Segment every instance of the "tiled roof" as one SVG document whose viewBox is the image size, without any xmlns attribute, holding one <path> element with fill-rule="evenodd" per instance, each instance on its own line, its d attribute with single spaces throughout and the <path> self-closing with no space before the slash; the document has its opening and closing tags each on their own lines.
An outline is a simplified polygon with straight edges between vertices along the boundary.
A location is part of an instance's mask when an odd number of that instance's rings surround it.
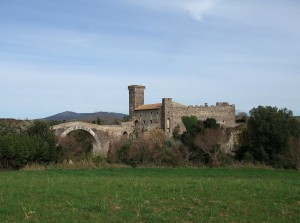
<svg viewBox="0 0 300 223">
<path fill-rule="evenodd" d="M 140 110 L 151 110 L 158 109 L 162 107 L 162 104 L 161 103 L 157 103 L 155 104 L 148 104 L 137 107 L 135 110 L 139 111 Z"/>
</svg>

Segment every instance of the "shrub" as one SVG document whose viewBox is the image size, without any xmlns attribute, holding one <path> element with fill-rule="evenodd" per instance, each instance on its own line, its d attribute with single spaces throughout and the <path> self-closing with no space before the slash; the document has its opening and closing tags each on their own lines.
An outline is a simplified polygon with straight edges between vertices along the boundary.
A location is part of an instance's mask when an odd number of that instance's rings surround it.
<svg viewBox="0 0 300 223">
<path fill-rule="evenodd" d="M 28 164 L 33 163 L 44 163 L 55 162 L 57 159 L 57 152 L 56 148 L 51 148 L 47 142 L 39 136 L 21 135 L 16 135 L 12 136 L 0 136 L 0 168 L 11 169 L 18 169 Z"/>
<path fill-rule="evenodd" d="M 189 154 L 186 148 L 183 144 L 178 141 L 173 140 L 166 137 L 163 131 L 159 129 L 154 129 L 144 133 L 138 135 L 140 136 L 134 140 L 126 140 L 122 139 L 119 141 L 112 144 L 109 151 L 107 159 L 110 162 L 123 163 L 135 167 L 139 165 L 145 165 L 149 164 L 160 165 L 170 165 L 174 166 L 181 165 L 187 162 Z"/>
<path fill-rule="evenodd" d="M 285 168 L 295 165 L 289 162 L 293 160 L 287 155 L 296 151 L 290 148 L 297 144 L 289 142 L 292 138 L 299 138 L 300 130 L 300 126 L 298 121 L 293 116 L 292 112 L 286 108 L 282 109 L 278 109 L 277 107 L 265 106 L 258 106 L 257 108 L 253 108 L 250 112 L 250 116 L 247 125 L 247 130 L 245 130 L 241 141 L 241 147 L 237 151 L 237 158 L 241 160 L 250 155 L 256 160 L 257 161 L 276 167 L 285 167 Z M 249 155 L 245 156 L 243 154 L 248 153 Z"/>
<path fill-rule="evenodd" d="M 225 143 L 227 139 L 226 131 L 219 128 L 217 129 L 207 128 L 209 129 L 205 129 L 204 134 L 198 134 L 195 140 L 195 145 L 197 149 L 197 154 L 201 160 L 201 158 L 202 158 L 204 162 L 210 165 L 215 166 L 219 166 L 220 164 L 220 159 L 221 155 L 223 152 L 221 149 L 221 145 Z"/>
<path fill-rule="evenodd" d="M 7 132 L 1 132 L 0 137 L 0 168 L 11 169 L 11 168 L 16 169 L 20 168 L 28 164 L 35 163 L 45 163 L 56 162 L 58 159 L 58 153 L 57 149 L 55 145 L 55 137 L 48 124 L 44 122 L 40 121 L 35 121 L 31 123 L 27 121 L 25 122 L 19 121 L 17 122 L 9 122 L 2 126 L 2 127 L 10 130 Z"/>
</svg>

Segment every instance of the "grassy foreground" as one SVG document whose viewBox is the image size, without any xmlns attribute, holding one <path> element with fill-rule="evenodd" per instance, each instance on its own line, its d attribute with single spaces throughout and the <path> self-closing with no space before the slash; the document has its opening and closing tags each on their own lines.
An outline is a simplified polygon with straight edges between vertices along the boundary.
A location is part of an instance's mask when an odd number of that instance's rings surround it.
<svg viewBox="0 0 300 223">
<path fill-rule="evenodd" d="M 127 168 L 114 169 L 68 170 L 15 171 L 0 172 L 0 222 L 300 222 L 300 172 L 289 170 L 243 169 L 189 169 L 139 168 L 135 169 Z"/>
</svg>

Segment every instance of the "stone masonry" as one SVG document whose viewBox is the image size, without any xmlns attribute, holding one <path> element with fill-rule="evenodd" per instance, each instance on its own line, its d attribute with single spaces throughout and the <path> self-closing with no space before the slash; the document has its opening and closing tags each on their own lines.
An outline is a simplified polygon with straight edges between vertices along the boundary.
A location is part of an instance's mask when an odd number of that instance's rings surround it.
<svg viewBox="0 0 300 223">
<path fill-rule="evenodd" d="M 56 125 L 51 128 L 59 138 L 64 137 L 69 133 L 73 131 L 80 130 L 86 131 L 92 136 L 93 142 L 93 151 L 92 151 L 94 155 L 106 156 L 109 149 L 110 143 L 115 141 L 123 137 L 128 138 L 131 133 L 133 129 L 131 123 L 123 123 L 120 125 L 100 125 L 83 122 L 74 122 L 69 122 Z"/>
<path fill-rule="evenodd" d="M 132 121 L 120 123 L 122 125 L 109 125 L 109 126 L 93 124 L 81 122 L 71 122 L 59 124 L 52 127 L 58 137 L 64 137 L 70 132 L 78 130 L 83 130 L 89 133 L 93 138 L 93 155 L 99 155 L 106 156 L 109 149 L 110 143 L 124 137 L 129 137 L 136 132 L 142 132 L 157 128 L 163 129 L 168 136 L 171 136 L 175 128 L 179 127 L 181 133 L 186 130 L 181 118 L 184 116 L 195 116 L 200 120 L 204 120 L 208 118 L 214 118 L 221 125 L 227 127 L 233 127 L 236 125 L 235 120 L 235 106 L 225 102 L 217 102 L 215 106 L 209 106 L 206 104 L 198 106 L 187 106 L 173 101 L 172 98 L 163 98 L 161 103 L 151 104 L 144 104 L 144 94 L 145 86 L 137 85 L 128 86 L 129 94 L 129 115 Z"/>
<path fill-rule="evenodd" d="M 188 106 L 175 102 L 173 102 L 172 98 L 163 98 L 162 103 L 150 104 L 144 104 L 144 92 L 145 86 L 136 85 L 128 86 L 129 92 L 129 98 L 130 116 L 132 119 L 134 126 L 137 131 L 146 131 L 155 128 L 160 128 L 164 130 L 167 135 L 171 136 L 175 128 L 179 126 L 180 132 L 185 131 L 185 127 L 181 119 L 184 116 L 196 116 L 200 120 L 204 120 L 208 118 L 214 118 L 222 126 L 229 127 L 233 127 L 236 125 L 235 120 L 235 106 L 230 104 L 226 102 L 217 102 L 215 106 L 209 106 L 205 103 L 204 105 Z M 140 103 L 135 103 L 138 101 Z"/>
</svg>

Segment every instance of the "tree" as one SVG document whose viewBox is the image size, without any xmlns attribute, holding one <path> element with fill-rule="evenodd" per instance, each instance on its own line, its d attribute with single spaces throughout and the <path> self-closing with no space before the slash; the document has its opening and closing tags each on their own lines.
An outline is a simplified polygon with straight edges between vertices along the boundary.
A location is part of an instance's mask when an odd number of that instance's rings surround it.
<svg viewBox="0 0 300 223">
<path fill-rule="evenodd" d="M 40 121 L 29 122 L 29 121 L 10 120 L 2 126 L 1 124 L 1 129 L 5 129 L 7 131 L 0 133 L 0 168 L 20 168 L 27 164 L 34 163 L 42 163 L 55 162 L 57 159 L 57 152 L 55 144 L 55 138 L 53 133 L 50 129 L 48 124 L 44 122 Z"/>
<path fill-rule="evenodd" d="M 216 165 L 218 155 L 221 151 L 221 145 L 225 143 L 226 139 L 226 130 L 222 131 L 219 125 L 214 118 L 208 118 L 203 121 L 199 120 L 194 116 L 183 116 L 182 120 L 187 130 L 181 135 L 181 139 L 182 143 L 188 147 L 190 152 L 190 160 L 193 162 L 203 162 L 212 164 Z"/>
<path fill-rule="evenodd" d="M 55 142 L 55 136 L 53 132 L 53 131 L 50 130 L 50 127 L 48 123 L 44 121 L 38 120 L 36 120 L 32 123 L 34 124 L 30 126 L 27 131 L 29 135 L 33 135 L 38 136 L 46 141 L 51 147 L 55 147 L 56 143 Z"/>
<path fill-rule="evenodd" d="M 27 133 L 31 136 L 37 137 L 41 139 L 42 140 L 44 145 L 40 147 L 38 151 L 37 152 L 37 156 L 40 156 L 42 162 L 50 162 L 57 161 L 58 157 L 58 153 L 56 145 L 56 141 L 54 133 L 50 128 L 49 124 L 47 122 L 40 120 L 35 120 L 32 125 L 28 128 Z"/>
<path fill-rule="evenodd" d="M 236 116 L 236 122 L 239 123 L 246 123 L 248 120 L 248 114 L 245 112 L 239 112 Z"/>
<path fill-rule="evenodd" d="M 278 109 L 277 107 L 265 106 L 258 106 L 260 107 L 254 108 L 250 111 L 250 115 L 247 126 L 247 130 L 245 136 L 244 144 L 241 149 L 244 152 L 238 152 L 240 156 L 244 153 L 248 152 L 253 155 L 256 160 L 268 163 L 273 165 L 280 162 L 278 159 L 280 154 L 284 153 L 288 148 L 288 142 L 291 137 L 299 135 L 299 125 L 298 121 L 294 118 L 292 112 L 286 108 L 282 109 Z"/>
<path fill-rule="evenodd" d="M 103 122 L 103 120 L 98 117 L 97 116 L 96 124 L 101 125 Z"/>
<path fill-rule="evenodd" d="M 218 124 L 214 118 L 207 118 L 204 122 L 203 120 L 204 128 L 216 129 L 220 128 L 220 124 Z"/>
<path fill-rule="evenodd" d="M 184 143 L 189 145 L 190 148 L 193 144 L 194 139 L 198 133 L 199 134 L 200 134 L 204 132 L 204 124 L 202 121 L 198 120 L 196 116 L 183 116 L 182 119 L 182 121 L 186 128 L 186 130 L 182 135 L 182 140 Z"/>
<path fill-rule="evenodd" d="M 210 164 L 214 166 L 219 166 L 220 164 L 219 155 L 222 151 L 221 152 L 221 147 L 227 140 L 227 138 L 226 131 L 219 128 L 215 128 L 215 129 L 211 128 L 207 128 L 204 132 L 205 133 L 197 135 L 196 139 L 195 140 L 195 145 L 198 150 L 199 154 L 202 154 L 203 157 L 205 162 Z"/>
<path fill-rule="evenodd" d="M 189 154 L 187 149 L 180 141 L 176 141 L 172 139 L 167 138 L 163 130 L 159 129 L 152 129 L 152 130 L 142 133 L 135 139 L 123 139 L 110 145 L 110 149 L 108 153 L 108 162 L 115 162 L 124 163 L 133 167 L 142 164 L 169 165 L 176 166 L 186 163 L 188 159 Z"/>
<path fill-rule="evenodd" d="M 289 150 L 287 154 L 287 158 L 292 167 L 296 169 L 300 170 L 300 137 L 294 137 L 290 139 L 289 144 Z"/>
<path fill-rule="evenodd" d="M 186 128 L 186 132 L 192 133 L 195 126 L 198 121 L 197 117 L 195 116 L 183 116 L 182 119 L 182 121 Z"/>
</svg>

